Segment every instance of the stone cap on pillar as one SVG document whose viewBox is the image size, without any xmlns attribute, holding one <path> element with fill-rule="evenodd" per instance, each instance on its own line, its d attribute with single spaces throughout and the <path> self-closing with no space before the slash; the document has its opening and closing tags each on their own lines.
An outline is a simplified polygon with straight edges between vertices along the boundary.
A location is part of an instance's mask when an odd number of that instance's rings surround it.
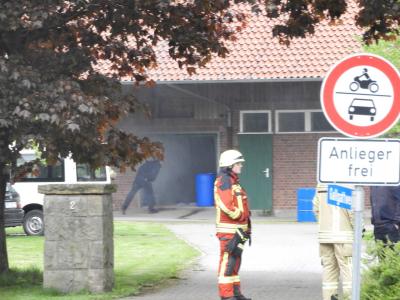
<svg viewBox="0 0 400 300">
<path fill-rule="evenodd" d="M 105 194 L 110 194 L 116 192 L 116 184 L 49 184 L 45 185 L 38 185 L 38 192 L 42 194 L 51 195 L 61 195 L 90 194 L 94 195 Z"/>
</svg>

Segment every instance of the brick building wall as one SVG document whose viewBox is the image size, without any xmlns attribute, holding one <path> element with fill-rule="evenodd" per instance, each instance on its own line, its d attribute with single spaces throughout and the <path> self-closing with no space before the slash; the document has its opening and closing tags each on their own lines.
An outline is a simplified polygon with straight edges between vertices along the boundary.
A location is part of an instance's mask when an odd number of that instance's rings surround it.
<svg viewBox="0 0 400 300">
<path fill-rule="evenodd" d="M 274 209 L 293 209 L 297 207 L 297 197 L 296 193 L 298 188 L 305 187 L 315 187 L 317 178 L 317 162 L 318 140 L 321 136 L 317 134 L 279 134 L 273 136 L 273 205 Z"/>
<path fill-rule="evenodd" d="M 118 191 L 113 194 L 113 209 L 116 210 L 120 210 L 122 203 L 124 200 L 132 185 L 133 180 L 136 174 L 132 171 L 130 170 L 123 173 L 116 172 L 116 179 L 112 182 L 117 185 L 117 190 Z M 133 207 L 139 207 L 138 197 L 136 196 L 130 206 Z"/>
<path fill-rule="evenodd" d="M 338 136 L 338 134 L 323 134 L 275 134 L 273 138 L 273 210 L 297 209 L 297 189 L 302 188 L 312 188 L 316 186 L 317 182 L 317 167 L 318 141 L 321 137 L 334 136 Z M 364 186 L 365 196 L 365 207 L 370 209 L 369 196 L 369 188 Z"/>
</svg>

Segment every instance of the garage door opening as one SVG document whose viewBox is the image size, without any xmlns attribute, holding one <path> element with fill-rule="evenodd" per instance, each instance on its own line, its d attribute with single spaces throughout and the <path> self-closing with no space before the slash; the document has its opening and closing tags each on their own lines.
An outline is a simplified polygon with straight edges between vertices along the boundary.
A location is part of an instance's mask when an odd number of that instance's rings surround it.
<svg viewBox="0 0 400 300">
<path fill-rule="evenodd" d="M 152 140 L 162 142 L 165 150 L 165 157 L 159 174 L 154 184 L 154 190 L 158 204 L 162 205 L 175 204 L 182 204 L 187 205 L 192 204 L 196 201 L 195 196 L 195 178 L 198 173 L 216 173 L 216 152 L 217 134 L 167 134 L 165 135 L 150 136 Z"/>
</svg>

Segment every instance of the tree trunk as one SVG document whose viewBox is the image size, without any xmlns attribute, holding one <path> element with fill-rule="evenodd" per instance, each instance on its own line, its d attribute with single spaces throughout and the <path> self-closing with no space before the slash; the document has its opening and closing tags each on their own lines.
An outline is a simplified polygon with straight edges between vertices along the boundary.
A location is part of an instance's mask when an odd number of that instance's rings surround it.
<svg viewBox="0 0 400 300">
<path fill-rule="evenodd" d="M 3 273 L 7 272 L 9 269 L 7 250 L 6 242 L 6 238 L 4 222 L 5 193 L 6 189 L 6 184 L 8 179 L 7 168 L 5 168 L 5 165 L 0 163 L 0 274 Z"/>
</svg>

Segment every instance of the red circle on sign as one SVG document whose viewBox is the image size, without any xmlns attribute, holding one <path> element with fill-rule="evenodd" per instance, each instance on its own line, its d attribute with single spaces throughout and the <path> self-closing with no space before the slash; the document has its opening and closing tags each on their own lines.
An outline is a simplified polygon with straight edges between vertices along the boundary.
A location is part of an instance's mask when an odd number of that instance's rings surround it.
<svg viewBox="0 0 400 300">
<path fill-rule="evenodd" d="M 322 84 L 321 91 L 321 104 L 328 121 L 339 131 L 348 136 L 353 137 L 368 138 L 378 136 L 391 128 L 396 122 L 399 116 L 400 110 L 400 76 L 395 67 L 388 61 L 381 57 L 369 54 L 356 54 L 342 60 L 338 63 L 329 71 Z M 358 126 L 350 123 L 339 115 L 334 104 L 334 89 L 337 81 L 347 70 L 359 66 L 370 66 L 380 70 L 388 77 L 393 89 L 393 103 L 388 114 L 378 123 L 368 126 Z"/>
</svg>

